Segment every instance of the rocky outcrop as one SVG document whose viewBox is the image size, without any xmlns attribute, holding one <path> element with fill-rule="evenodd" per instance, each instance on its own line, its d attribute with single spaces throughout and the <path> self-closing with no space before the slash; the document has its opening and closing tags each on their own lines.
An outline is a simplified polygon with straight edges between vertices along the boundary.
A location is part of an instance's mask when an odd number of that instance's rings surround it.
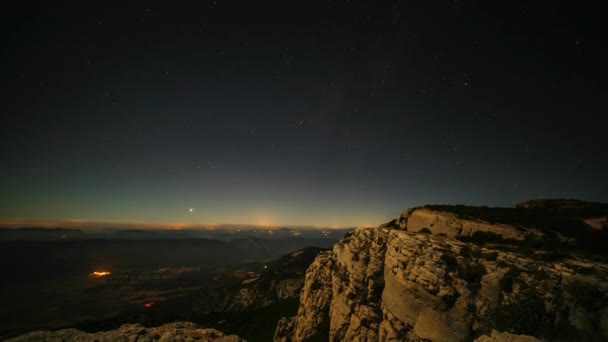
<svg viewBox="0 0 608 342">
<path fill-rule="evenodd" d="M 354 340 L 358 338 L 365 340 L 376 340 L 382 317 L 381 298 L 384 288 L 384 268 L 388 234 L 389 229 L 359 229 L 353 234 L 345 238 L 334 246 L 333 253 L 335 260 L 335 265 L 332 276 L 332 300 L 330 310 L 330 337 L 339 340 Z"/>
<path fill-rule="evenodd" d="M 146 328 L 138 324 L 126 324 L 115 330 L 92 333 L 85 332 L 75 329 L 66 329 L 55 331 L 39 331 L 16 337 L 7 341 L 16 342 L 58 341 L 103 342 L 126 341 L 159 341 L 163 342 L 178 341 L 238 342 L 239 341 L 245 341 L 236 335 L 225 335 L 220 331 L 212 329 L 204 329 L 193 323 L 185 322 L 177 322 L 151 328 Z"/>
<path fill-rule="evenodd" d="M 300 296 L 300 302 L 308 305 L 299 305 L 297 316 L 288 319 L 284 318 L 279 321 L 275 335 L 275 341 L 288 341 L 292 340 L 301 341 L 305 341 L 314 339 L 321 340 L 327 340 L 329 323 L 329 311 L 332 295 L 332 280 L 333 256 L 330 250 L 319 254 L 307 270 L 305 278 L 305 284 Z"/>
<path fill-rule="evenodd" d="M 506 239 L 524 240 L 527 234 L 540 234 L 533 229 L 517 228 L 509 224 L 491 223 L 471 218 L 463 218 L 454 213 L 445 211 L 422 208 L 416 208 L 405 210 L 399 218 L 400 228 L 412 232 L 419 232 L 423 231 L 438 235 L 450 237 L 472 236 L 476 232 L 489 232 L 500 236 Z"/>
<path fill-rule="evenodd" d="M 474 341 L 477 342 L 540 342 L 540 340 L 532 336 L 526 335 L 517 335 L 508 333 L 500 332 L 493 330 L 490 336 L 485 335 L 481 336 Z"/>
<path fill-rule="evenodd" d="M 321 254 L 308 270 L 297 316 L 280 320 L 274 341 L 457 341 L 477 339 L 481 341 L 534 341 L 536 336 L 544 339 L 587 340 L 608 339 L 608 264 L 587 258 L 579 252 L 565 255 L 547 251 L 525 249 L 524 240 L 537 231 L 535 227 L 519 227 L 460 217 L 455 213 L 425 209 L 406 210 L 400 218 L 377 228 L 358 228 L 335 245 L 332 252 Z M 505 239 L 499 243 L 473 243 L 463 238 L 479 235 L 478 231 Z"/>
</svg>

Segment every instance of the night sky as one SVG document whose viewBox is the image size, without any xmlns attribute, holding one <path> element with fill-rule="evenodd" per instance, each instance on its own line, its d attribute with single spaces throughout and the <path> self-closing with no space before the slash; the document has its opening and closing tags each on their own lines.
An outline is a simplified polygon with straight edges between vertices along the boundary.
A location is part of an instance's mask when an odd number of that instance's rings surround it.
<svg viewBox="0 0 608 342">
<path fill-rule="evenodd" d="M 77 7 L 50 1 L 39 7 L 3 9 L 2 114 L 0 121 L 0 222 L 22 219 L 49 221 L 71 219 L 123 222 L 151 222 L 287 224 L 330 226 L 375 225 L 397 216 L 406 207 L 434 203 L 441 204 L 512 205 L 525 199 L 564 197 L 608 202 L 607 106 L 605 18 L 597 8 L 579 8 L 547 2 L 391 1 L 268 2 L 200 1 L 194 6 L 170 7 L 151 4 L 109 8 L 105 2 L 88 2 Z"/>
</svg>

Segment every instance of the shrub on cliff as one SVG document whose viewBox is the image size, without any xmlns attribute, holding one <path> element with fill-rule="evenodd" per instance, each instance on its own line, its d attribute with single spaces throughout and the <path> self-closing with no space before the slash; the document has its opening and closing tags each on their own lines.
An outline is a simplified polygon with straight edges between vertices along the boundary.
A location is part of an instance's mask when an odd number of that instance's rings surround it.
<svg viewBox="0 0 608 342">
<path fill-rule="evenodd" d="M 420 232 L 418 233 L 427 234 L 432 234 L 432 233 L 429 228 L 425 227 L 424 227 L 418 231 Z"/>
<path fill-rule="evenodd" d="M 399 224 L 397 223 L 397 219 L 394 219 L 385 224 L 387 228 L 397 229 L 399 228 Z"/>
<path fill-rule="evenodd" d="M 531 288 L 519 294 L 510 301 L 497 306 L 490 315 L 490 321 L 493 328 L 500 331 L 506 331 L 512 333 L 530 335 L 552 341 L 563 341 L 584 340 L 575 327 L 571 326 L 568 320 L 568 311 L 566 307 L 556 311 L 549 311 L 545 304 L 545 299 L 537 292 Z M 589 336 L 593 341 L 593 337 Z"/>
<path fill-rule="evenodd" d="M 492 232 L 480 231 L 476 231 L 470 236 L 460 236 L 456 238 L 463 242 L 468 242 L 473 243 L 477 245 L 494 244 L 517 244 L 520 242 L 514 239 L 508 238 L 504 238 L 500 235 Z"/>
</svg>

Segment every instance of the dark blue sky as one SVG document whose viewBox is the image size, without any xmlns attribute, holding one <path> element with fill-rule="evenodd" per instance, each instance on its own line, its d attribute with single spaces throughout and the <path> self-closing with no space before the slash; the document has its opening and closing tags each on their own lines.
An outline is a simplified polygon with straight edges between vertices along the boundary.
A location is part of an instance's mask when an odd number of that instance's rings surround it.
<svg viewBox="0 0 608 342">
<path fill-rule="evenodd" d="M 307 2 L 304 8 L 280 2 L 256 3 L 218 0 L 181 7 L 148 5 L 110 8 L 97 3 L 74 7 L 57 3 L 5 11 L 3 70 L 4 114 L 0 120 L 0 219 L 77 219 L 164 222 L 344 225 L 377 224 L 394 217 L 405 207 L 433 203 L 509 205 L 531 198 L 561 197 L 608 201 L 606 142 L 606 53 L 601 33 L 607 30 L 596 9 L 540 4 L 477 4 L 469 1 L 389 2 Z"/>
</svg>

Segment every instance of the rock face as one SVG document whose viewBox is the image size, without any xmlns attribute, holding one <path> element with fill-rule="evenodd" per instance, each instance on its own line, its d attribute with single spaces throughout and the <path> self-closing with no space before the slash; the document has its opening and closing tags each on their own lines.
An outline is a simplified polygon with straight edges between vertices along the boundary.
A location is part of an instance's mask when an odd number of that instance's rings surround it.
<svg viewBox="0 0 608 342">
<path fill-rule="evenodd" d="M 279 322 L 275 336 L 275 340 L 280 341 L 288 341 L 292 339 L 300 341 L 304 341 L 313 339 L 322 340 L 328 337 L 327 331 L 329 322 L 329 311 L 332 295 L 332 276 L 333 256 L 331 252 L 321 252 L 310 266 L 307 271 L 305 279 L 305 285 L 300 295 L 301 300 L 311 305 L 299 305 L 297 316 L 290 319 L 283 318 Z"/>
<path fill-rule="evenodd" d="M 193 323 L 183 322 L 176 322 L 152 328 L 145 328 L 138 324 L 126 324 L 115 330 L 93 333 L 89 333 L 74 329 L 66 329 L 55 331 L 39 331 L 30 333 L 8 340 L 12 342 L 23 342 L 46 341 L 52 342 L 69 341 L 79 341 L 83 342 L 90 341 L 108 342 L 121 341 L 164 341 L 162 342 L 179 341 L 237 342 L 244 340 L 235 335 L 225 335 L 220 331 L 212 329 L 203 329 Z"/>
<path fill-rule="evenodd" d="M 528 248 L 529 239 L 549 234 L 534 227 L 518 227 L 504 223 L 494 223 L 443 211 L 423 208 L 406 210 L 401 217 L 377 228 L 358 228 L 335 245 L 332 252 L 319 255 L 308 270 L 297 316 L 280 320 L 275 335 L 275 341 L 456 341 L 479 339 L 483 341 L 535 341 L 537 337 L 550 340 L 608 340 L 608 264 L 588 259 L 578 250 L 565 255 L 536 248 Z M 491 237 L 491 242 L 470 241 L 474 237 Z"/>
</svg>

